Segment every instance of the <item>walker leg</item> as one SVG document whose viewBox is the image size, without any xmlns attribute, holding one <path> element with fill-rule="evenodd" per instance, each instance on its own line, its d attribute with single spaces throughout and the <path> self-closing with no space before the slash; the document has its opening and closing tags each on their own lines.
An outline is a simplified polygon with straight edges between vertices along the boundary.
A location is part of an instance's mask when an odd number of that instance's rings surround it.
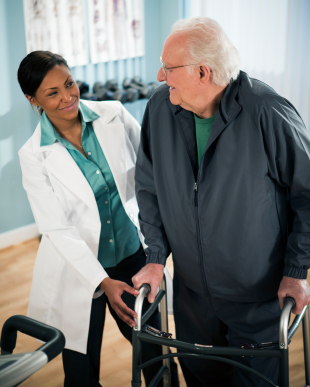
<svg viewBox="0 0 310 387">
<path fill-rule="evenodd" d="M 308 307 L 305 313 L 304 318 L 302 321 L 303 333 L 303 338 L 304 354 L 305 374 L 306 387 L 310 387 L 310 316 L 309 307 Z"/>
<path fill-rule="evenodd" d="M 159 287 L 160 289 L 166 291 L 165 295 L 160 302 L 161 322 L 161 330 L 165 332 L 168 332 L 168 326 L 167 305 L 167 298 L 166 282 L 165 277 L 164 277 L 161 282 Z M 164 359 L 163 362 L 163 366 L 167 368 L 167 370 L 163 375 L 163 386 L 166 387 L 170 387 L 171 385 L 171 376 L 170 363 L 170 359 Z M 165 346 L 162 346 L 162 351 L 163 355 L 165 355 L 169 353 L 169 347 Z"/>
<path fill-rule="evenodd" d="M 133 329 L 132 338 L 133 353 L 132 366 L 132 377 L 131 386 L 134 387 L 140 387 L 142 386 L 141 375 L 141 371 L 139 368 L 140 361 L 141 357 L 141 341 L 137 338 L 137 334 L 140 332 Z"/>
<path fill-rule="evenodd" d="M 288 352 L 288 348 L 286 349 L 281 349 L 280 368 L 280 387 L 289 387 L 289 363 Z"/>
</svg>

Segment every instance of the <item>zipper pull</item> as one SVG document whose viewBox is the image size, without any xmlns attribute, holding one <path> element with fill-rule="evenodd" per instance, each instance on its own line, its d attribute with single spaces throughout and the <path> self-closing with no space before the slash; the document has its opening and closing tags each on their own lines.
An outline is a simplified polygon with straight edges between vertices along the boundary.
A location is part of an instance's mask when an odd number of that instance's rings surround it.
<svg viewBox="0 0 310 387">
<path fill-rule="evenodd" d="M 194 199 L 195 207 L 199 206 L 198 205 L 198 200 L 197 196 L 198 188 L 197 182 L 195 182 L 194 187 Z"/>
</svg>

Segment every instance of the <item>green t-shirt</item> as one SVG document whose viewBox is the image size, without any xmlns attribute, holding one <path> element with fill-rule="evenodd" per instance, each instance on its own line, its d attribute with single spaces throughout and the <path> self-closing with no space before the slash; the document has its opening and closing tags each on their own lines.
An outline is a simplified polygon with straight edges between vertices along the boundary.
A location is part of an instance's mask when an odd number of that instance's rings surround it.
<svg viewBox="0 0 310 387">
<path fill-rule="evenodd" d="M 207 143 L 211 130 L 213 122 L 215 118 L 215 115 L 211 117 L 206 119 L 202 119 L 198 117 L 194 114 L 196 131 L 196 137 L 198 156 L 198 166 L 200 166 L 200 164 L 201 160 L 206 148 Z"/>
</svg>

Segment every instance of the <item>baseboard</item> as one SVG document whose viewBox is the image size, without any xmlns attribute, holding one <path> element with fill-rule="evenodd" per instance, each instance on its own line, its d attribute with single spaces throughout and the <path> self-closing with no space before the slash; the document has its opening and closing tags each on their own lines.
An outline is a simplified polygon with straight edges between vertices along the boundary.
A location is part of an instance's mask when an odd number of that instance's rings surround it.
<svg viewBox="0 0 310 387">
<path fill-rule="evenodd" d="M 3 249 L 12 245 L 14 245 L 36 237 L 40 235 L 39 234 L 37 227 L 35 223 L 29 225 L 18 228 L 7 232 L 1 233 L 0 234 L 0 249 Z"/>
</svg>

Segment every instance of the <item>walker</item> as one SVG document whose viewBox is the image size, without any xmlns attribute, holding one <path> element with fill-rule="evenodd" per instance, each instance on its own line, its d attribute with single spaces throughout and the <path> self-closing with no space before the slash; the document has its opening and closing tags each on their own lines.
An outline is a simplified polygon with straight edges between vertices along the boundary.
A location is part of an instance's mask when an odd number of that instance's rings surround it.
<svg viewBox="0 0 310 387">
<path fill-rule="evenodd" d="M 65 345 L 65 338 L 62 332 L 57 329 L 22 315 L 17 315 L 9 318 L 3 325 L 1 336 L 0 376 L 0 387 L 10 387 L 17 386 L 61 353 Z M 16 344 L 17 334 L 17 330 L 25 334 L 45 342 L 45 343 L 35 351 L 26 353 L 12 354 Z"/>
<path fill-rule="evenodd" d="M 301 314 L 296 316 L 291 326 L 288 328 L 291 310 L 295 308 L 295 299 L 288 297 L 285 299 L 284 304 L 280 318 L 279 331 L 279 343 L 267 343 L 263 344 L 258 347 L 252 346 L 240 348 L 238 347 L 230 347 L 212 346 L 214 347 L 200 346 L 180 341 L 170 338 L 170 334 L 166 334 L 168 327 L 166 293 L 166 282 L 164 277 L 154 302 L 143 316 L 141 315 L 142 307 L 145 297 L 150 291 L 150 286 L 144 283 L 140 288 L 140 293 L 135 302 L 135 312 L 137 313 L 136 326 L 133 330 L 133 338 L 132 342 L 133 348 L 132 373 L 131 387 L 141 387 L 141 370 L 151 364 L 158 361 L 162 360 L 163 364 L 153 379 L 149 387 L 156 387 L 162 378 L 164 387 L 170 387 L 170 367 L 169 358 L 176 357 L 195 357 L 224 362 L 240 368 L 253 374 L 262 379 L 271 386 L 276 387 L 289 387 L 289 344 L 294 334 L 302 321 L 303 333 L 303 339 L 305 366 L 305 371 L 306 387 L 310 387 L 310 316 L 308 306 L 305 306 Z M 222 355 L 272 357 L 279 358 L 280 364 L 280 385 L 275 384 L 268 378 L 257 371 L 230 359 L 219 357 Z M 163 355 L 141 364 L 141 341 L 158 344 L 162 346 Z M 163 332 L 148 327 L 145 323 L 158 306 L 160 303 L 161 317 L 161 328 Z M 176 348 L 185 351 L 181 353 L 169 353 L 169 347 Z"/>
</svg>

